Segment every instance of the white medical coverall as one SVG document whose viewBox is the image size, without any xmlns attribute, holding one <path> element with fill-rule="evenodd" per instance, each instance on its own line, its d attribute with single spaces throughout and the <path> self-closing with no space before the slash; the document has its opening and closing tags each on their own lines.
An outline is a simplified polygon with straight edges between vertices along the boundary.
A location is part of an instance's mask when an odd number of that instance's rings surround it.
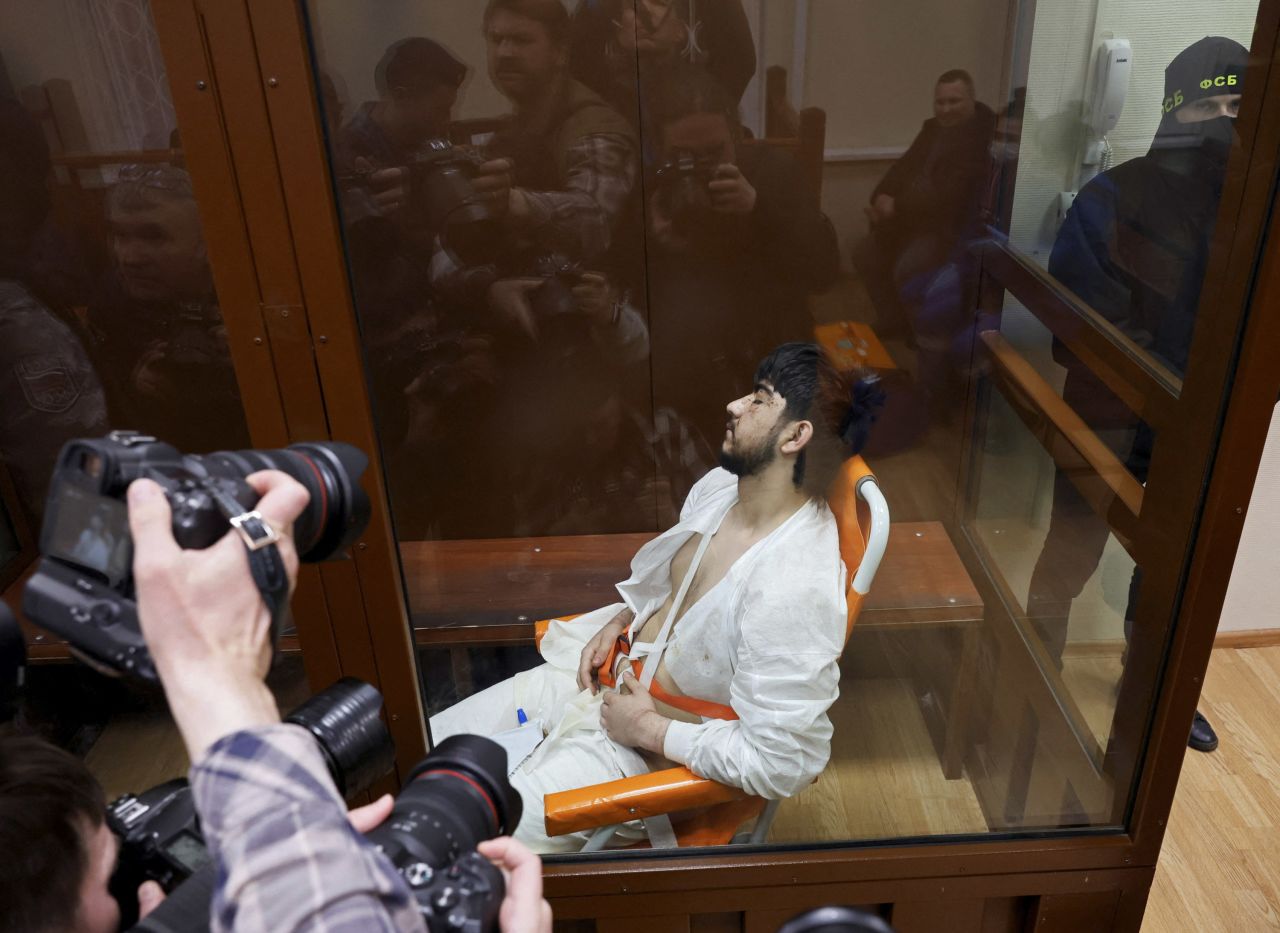
<svg viewBox="0 0 1280 933">
<path fill-rule="evenodd" d="M 832 728 L 826 712 L 838 695 L 839 668 L 846 627 L 846 570 L 841 560 L 834 517 L 825 503 L 813 499 L 742 555 L 711 590 L 685 609 L 673 629 L 662 661 L 682 694 L 732 707 L 739 719 L 670 723 L 663 755 L 703 776 L 773 800 L 793 796 L 814 780 L 829 761 Z M 524 814 L 514 835 L 539 852 L 578 851 L 590 833 L 546 838 L 542 795 L 644 773 L 649 767 L 635 750 L 610 741 L 599 724 L 601 697 L 579 689 L 575 680 L 584 645 L 625 605 L 635 612 L 634 633 L 670 596 L 670 560 L 692 534 L 713 534 L 737 497 L 737 477 L 717 467 L 691 489 L 676 526 L 644 545 L 632 560 L 632 576 L 617 587 L 623 600 L 565 622 L 553 621 L 540 646 L 545 663 L 476 694 L 430 718 L 434 742 L 459 733 L 492 734 L 517 726 L 517 708 L 546 724 L 548 737 L 510 779 L 524 801 Z"/>
</svg>

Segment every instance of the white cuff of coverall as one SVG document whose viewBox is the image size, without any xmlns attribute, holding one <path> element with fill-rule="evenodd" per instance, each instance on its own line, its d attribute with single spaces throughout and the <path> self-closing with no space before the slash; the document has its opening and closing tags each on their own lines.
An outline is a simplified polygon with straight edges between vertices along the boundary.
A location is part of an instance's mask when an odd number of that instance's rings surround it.
<svg viewBox="0 0 1280 933">
<path fill-rule="evenodd" d="M 703 727 L 702 724 L 694 724 L 676 720 L 672 720 L 668 726 L 663 746 L 663 755 L 669 760 L 680 764 L 687 765 L 692 757 L 697 737 Z"/>
</svg>

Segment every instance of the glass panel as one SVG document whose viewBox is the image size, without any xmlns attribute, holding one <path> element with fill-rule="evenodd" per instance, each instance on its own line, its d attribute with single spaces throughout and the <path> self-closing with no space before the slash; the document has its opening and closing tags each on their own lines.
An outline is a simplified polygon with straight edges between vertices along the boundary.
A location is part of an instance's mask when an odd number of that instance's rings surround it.
<svg viewBox="0 0 1280 933">
<path fill-rule="evenodd" d="M 248 438 L 190 180 L 183 165 L 160 53 L 148 8 L 143 4 L 107 21 L 73 4 L 5 11 L 2 52 L 9 90 L 5 97 L 3 299 L 5 406 L 0 422 L 0 445 L 22 504 L 38 522 L 53 458 L 66 439 L 104 434 L 108 428 L 137 428 L 189 451 L 247 446 Z"/>
<path fill-rule="evenodd" d="M 1158 13 L 1133 3 L 1039 5 L 1030 46 L 1031 65 L 1028 83 L 1018 101 L 1020 138 L 1002 152 L 1008 173 L 1016 173 L 1017 183 L 1009 214 L 1009 244 L 1044 267 L 1096 314 L 1095 322 L 1159 373 L 1167 370 L 1179 379 L 1184 375 L 1227 158 L 1238 141 L 1232 127 L 1243 87 L 1244 49 L 1249 43 L 1258 4 L 1241 1 L 1211 8 L 1174 2 L 1176 28 L 1157 26 Z"/>
<path fill-rule="evenodd" d="M 1220 20 L 1186 0 L 1009 6 L 988 0 L 930 5 L 925 35 L 917 8 L 868 17 L 839 3 L 504 0 L 373 5 L 309 0 L 307 7 L 337 196 L 432 733 L 521 731 L 511 740 L 523 761 L 539 726 L 549 735 L 513 776 L 527 807 L 520 834 L 548 853 L 580 850 L 584 832 L 542 837 L 544 794 L 678 763 L 758 795 L 784 798 L 764 839 L 775 845 L 1121 824 L 1139 748 L 1116 745 L 1121 717 L 1146 723 L 1151 682 L 1117 704 L 1136 605 L 1157 621 L 1134 638 L 1164 638 L 1176 594 L 1138 585 L 1148 465 L 1187 364 L 1225 155 L 1246 157 L 1230 139 L 1255 4 L 1242 1 Z M 849 450 L 861 450 L 888 502 L 892 535 L 850 633 L 845 609 L 869 583 L 850 474 L 826 481 Z M 786 340 L 815 341 L 838 366 L 869 378 L 815 401 L 787 369 L 755 370 Z M 602 678 L 641 667 L 669 612 L 674 621 L 653 682 L 656 717 L 625 689 L 604 702 L 578 682 L 583 655 Z M 715 815 L 733 830 L 754 825 L 759 804 Z M 607 624 L 623 606 L 638 617 L 623 642 Z M 666 832 L 653 825 L 624 827 L 622 842 Z M 1113 67 L 1092 107 L 1098 61 Z M 1081 192 L 1066 222 L 1055 215 L 1071 191 Z M 869 436 L 863 433 L 879 393 L 886 402 Z M 1187 451 L 1188 469 L 1201 469 L 1209 451 Z M 854 594 L 838 581 L 862 567 Z M 1233 37 L 1193 46 L 1207 31 Z"/>
<path fill-rule="evenodd" d="M 1027 622 L 1023 634 L 1039 644 L 1047 676 L 1062 678 L 1053 684 L 1061 700 L 1072 702 L 1073 710 L 1092 735 L 1081 737 L 1100 768 L 1108 739 L 1140 577 L 1133 560 L 1063 470 L 1059 469 L 1002 394 L 993 391 L 990 396 L 974 514 L 968 529 L 1007 589 L 1002 595 L 1017 618 Z M 1119 446 L 1132 446 L 1135 432 L 1126 432 Z"/>
<path fill-rule="evenodd" d="M 247 447 L 249 442 L 221 313 L 207 258 L 200 214 L 184 164 L 161 53 L 148 3 L 59 3 L 0 6 L 0 383 L 0 465 L 13 483 L 1 481 L 12 520 L 25 529 L 28 541 L 38 537 L 50 475 L 60 446 L 71 438 L 102 436 L 110 429 L 139 429 L 188 452 Z M 180 742 L 162 710 L 150 709 L 151 723 L 136 731 L 139 696 L 80 665 L 32 664 L 21 714 L 29 726 L 89 759 L 110 793 L 143 789 L 186 771 L 180 753 L 149 754 L 157 748 L 180 749 Z M 26 628 L 33 658 L 68 657 L 55 637 Z M 0 518 L 0 561 L 8 547 L 7 522 Z M 125 759 L 146 761 L 150 770 L 124 765 Z M 19 605 L 16 581 L 5 595 Z"/>
</svg>

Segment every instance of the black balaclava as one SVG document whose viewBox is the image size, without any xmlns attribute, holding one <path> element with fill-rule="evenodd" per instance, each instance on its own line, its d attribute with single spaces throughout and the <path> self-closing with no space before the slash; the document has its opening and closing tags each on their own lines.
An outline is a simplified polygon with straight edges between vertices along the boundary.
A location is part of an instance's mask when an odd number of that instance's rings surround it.
<svg viewBox="0 0 1280 933">
<path fill-rule="evenodd" d="M 1206 97 L 1242 93 L 1248 54 L 1243 46 L 1231 39 L 1222 37 L 1205 37 L 1184 50 L 1167 66 L 1165 74 L 1165 93 L 1162 103 L 1162 117 L 1149 154 L 1182 174 L 1199 175 L 1215 183 L 1220 183 L 1235 135 L 1234 118 L 1224 116 L 1201 122 L 1181 123 L 1176 117 L 1180 110 Z"/>
</svg>

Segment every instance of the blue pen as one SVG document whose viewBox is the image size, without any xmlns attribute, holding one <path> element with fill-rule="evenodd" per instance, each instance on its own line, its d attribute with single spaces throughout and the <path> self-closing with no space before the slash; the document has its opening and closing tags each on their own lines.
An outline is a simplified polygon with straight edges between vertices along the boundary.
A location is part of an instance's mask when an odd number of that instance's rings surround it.
<svg viewBox="0 0 1280 933">
<path fill-rule="evenodd" d="M 525 712 L 522 708 L 517 708 L 518 725 L 522 726 L 528 722 L 528 718 Z"/>
</svg>

